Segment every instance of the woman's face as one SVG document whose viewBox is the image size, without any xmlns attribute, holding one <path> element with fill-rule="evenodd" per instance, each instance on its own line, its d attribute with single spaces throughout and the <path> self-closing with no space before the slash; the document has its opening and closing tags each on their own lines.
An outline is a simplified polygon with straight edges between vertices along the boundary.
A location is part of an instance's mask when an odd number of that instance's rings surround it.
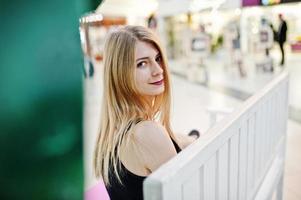
<svg viewBox="0 0 301 200">
<path fill-rule="evenodd" d="M 160 52 L 151 44 L 142 41 L 138 41 L 136 45 L 135 55 L 136 67 L 136 83 L 138 90 L 140 94 L 146 97 L 153 97 L 162 93 L 164 90 L 163 61 Z"/>
</svg>

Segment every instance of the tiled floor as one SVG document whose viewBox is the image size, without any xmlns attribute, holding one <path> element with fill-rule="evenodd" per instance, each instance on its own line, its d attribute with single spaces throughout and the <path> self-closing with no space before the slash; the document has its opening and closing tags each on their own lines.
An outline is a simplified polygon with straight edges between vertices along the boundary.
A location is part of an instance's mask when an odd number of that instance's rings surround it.
<svg viewBox="0 0 301 200">
<path fill-rule="evenodd" d="M 301 149 L 301 125 L 293 121 L 289 120 L 287 132 L 288 135 L 287 140 L 286 161 L 285 171 L 284 184 L 284 200 L 300 200 L 301 198 L 301 192 L 300 188 L 301 182 L 301 153 L 300 155 Z"/>
</svg>

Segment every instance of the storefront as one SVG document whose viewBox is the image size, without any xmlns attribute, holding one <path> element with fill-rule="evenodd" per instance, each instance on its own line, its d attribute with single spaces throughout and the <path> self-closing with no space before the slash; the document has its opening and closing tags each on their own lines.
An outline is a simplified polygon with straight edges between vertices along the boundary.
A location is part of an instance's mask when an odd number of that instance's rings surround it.
<svg viewBox="0 0 301 200">
<path fill-rule="evenodd" d="M 223 39 L 223 29 L 230 21 L 237 20 L 240 14 L 240 0 L 229 0 L 193 1 L 195 0 L 187 1 L 181 1 L 171 0 L 169 1 L 159 1 L 158 14 L 161 24 L 159 32 L 162 39 L 165 43 L 166 48 L 168 52 L 168 56 L 173 59 L 180 59 L 186 56 L 185 51 L 186 53 L 187 43 L 191 37 L 202 29 L 211 37 L 211 51 L 214 52 L 220 47 Z M 172 5 L 176 5 L 172 9 L 168 9 Z"/>
<path fill-rule="evenodd" d="M 294 0 L 288 0 L 276 1 L 276 0 L 268 2 L 268 1 L 263 0 L 252 6 L 244 7 L 241 17 L 242 40 L 243 48 L 244 52 L 252 53 L 256 51 L 255 45 L 256 41 L 256 37 L 254 37 L 258 32 L 258 27 L 259 29 L 261 19 L 266 19 L 273 26 L 275 31 L 278 31 L 279 23 L 278 15 L 282 14 L 287 23 L 288 27 L 287 38 L 287 43 L 292 51 L 290 52 L 297 52 L 300 48 L 301 38 L 301 17 L 300 13 L 301 7 L 301 3 Z M 286 3 L 288 2 L 292 2 L 295 1 L 294 3 Z"/>
<path fill-rule="evenodd" d="M 182 1 L 171 0 L 167 1 L 159 1 L 158 14 L 161 23 L 159 32 L 168 52 L 168 56 L 173 59 L 180 59 L 185 56 L 185 44 L 188 37 L 199 30 L 200 25 L 204 26 L 207 33 L 211 36 L 212 41 L 212 53 L 221 47 L 226 47 L 220 44 L 226 39 L 225 31 L 229 27 L 236 23 L 239 28 L 242 53 L 249 54 L 256 52 L 258 45 L 258 34 L 262 19 L 273 25 L 276 32 L 279 25 L 278 14 L 282 14 L 287 22 L 288 26 L 287 44 L 289 44 L 292 51 L 295 52 L 300 49 L 301 31 L 301 18 L 299 13 L 301 9 L 301 3 L 296 0 L 248 0 L 204 1 L 188 1 Z M 173 9 L 167 9 L 174 5 Z"/>
</svg>

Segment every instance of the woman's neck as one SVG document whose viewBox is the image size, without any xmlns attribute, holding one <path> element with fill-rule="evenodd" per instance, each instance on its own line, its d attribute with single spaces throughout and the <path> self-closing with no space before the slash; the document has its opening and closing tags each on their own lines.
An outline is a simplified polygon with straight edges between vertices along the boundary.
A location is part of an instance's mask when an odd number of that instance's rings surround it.
<svg viewBox="0 0 301 200">
<path fill-rule="evenodd" d="M 155 101 L 155 97 L 153 96 L 146 96 L 148 97 L 144 97 L 145 102 L 146 104 L 145 108 L 146 110 L 147 116 L 152 117 L 154 111 L 153 109 Z"/>
</svg>

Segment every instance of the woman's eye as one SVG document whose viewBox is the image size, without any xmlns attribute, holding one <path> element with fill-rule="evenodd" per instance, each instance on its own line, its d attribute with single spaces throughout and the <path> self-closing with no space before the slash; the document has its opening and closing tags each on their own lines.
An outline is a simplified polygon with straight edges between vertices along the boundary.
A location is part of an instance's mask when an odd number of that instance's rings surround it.
<svg viewBox="0 0 301 200">
<path fill-rule="evenodd" d="M 137 65 L 137 67 L 142 67 L 146 65 L 146 61 L 142 61 L 143 62 L 139 62 Z"/>
<path fill-rule="evenodd" d="M 163 57 L 159 56 L 156 58 L 156 62 L 161 63 L 162 62 L 162 58 Z"/>
</svg>

